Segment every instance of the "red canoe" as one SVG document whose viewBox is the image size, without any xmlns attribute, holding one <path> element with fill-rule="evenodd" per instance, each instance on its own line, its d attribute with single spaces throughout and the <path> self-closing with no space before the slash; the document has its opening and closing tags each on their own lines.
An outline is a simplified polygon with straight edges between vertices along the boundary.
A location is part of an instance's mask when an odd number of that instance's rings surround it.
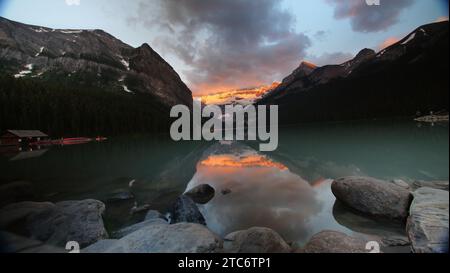
<svg viewBox="0 0 450 273">
<path fill-rule="evenodd" d="M 32 146 L 41 146 L 62 145 L 72 145 L 85 144 L 94 141 L 100 142 L 108 139 L 104 137 L 96 137 L 95 139 L 91 138 L 79 137 L 81 138 L 64 138 L 56 140 L 51 140 L 39 141 L 31 143 Z"/>
</svg>

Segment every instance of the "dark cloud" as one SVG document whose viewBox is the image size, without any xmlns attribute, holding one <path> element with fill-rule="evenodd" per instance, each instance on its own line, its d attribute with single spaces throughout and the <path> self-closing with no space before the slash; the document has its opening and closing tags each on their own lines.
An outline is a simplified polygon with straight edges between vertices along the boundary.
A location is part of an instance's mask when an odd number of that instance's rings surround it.
<svg viewBox="0 0 450 273">
<path fill-rule="evenodd" d="M 334 13 L 335 19 L 350 19 L 352 28 L 354 31 L 361 32 L 376 32 L 385 30 L 398 22 L 398 18 L 402 10 L 412 5 L 416 0 L 380 0 L 380 6 L 371 6 L 367 5 L 365 0 L 325 0 L 335 7 Z"/>
<path fill-rule="evenodd" d="M 327 37 L 329 34 L 329 32 L 327 31 L 321 30 L 314 33 L 314 38 L 319 41 L 324 41 Z"/>
<path fill-rule="evenodd" d="M 294 29 L 295 17 L 287 11 L 282 9 L 278 0 L 260 0 L 256 1 L 238 0 L 217 0 L 213 1 L 195 0 L 159 0 L 156 6 L 154 0 L 150 5 L 147 0 L 140 3 L 137 17 L 129 18 L 130 23 L 143 25 L 150 28 L 160 27 L 160 34 L 155 41 L 160 47 L 171 51 L 184 61 L 190 69 L 183 72 L 194 91 L 203 91 L 207 89 L 250 86 L 268 83 L 274 80 L 280 80 L 297 66 L 305 55 L 305 51 L 311 44 L 310 39 L 302 33 L 297 33 Z"/>
<path fill-rule="evenodd" d="M 332 53 L 325 53 L 319 56 L 309 56 L 307 60 L 319 66 L 329 65 L 336 64 L 341 64 L 345 62 L 354 58 L 354 55 L 350 53 L 338 52 L 336 52 Z"/>
</svg>

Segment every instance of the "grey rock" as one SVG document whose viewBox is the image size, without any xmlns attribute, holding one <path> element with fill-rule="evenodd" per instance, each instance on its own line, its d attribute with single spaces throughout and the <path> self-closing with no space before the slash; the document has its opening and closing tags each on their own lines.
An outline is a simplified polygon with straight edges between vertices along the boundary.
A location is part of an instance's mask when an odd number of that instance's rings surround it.
<svg viewBox="0 0 450 273">
<path fill-rule="evenodd" d="M 34 197 L 33 187 L 30 182 L 22 181 L 17 181 L 0 186 L 0 208 L 8 204 L 20 202 L 30 200 Z"/>
<path fill-rule="evenodd" d="M 38 238 L 49 243 L 59 246 L 65 245 L 69 241 L 75 241 L 79 243 L 81 247 L 89 245 L 101 239 L 108 238 L 108 234 L 104 226 L 102 215 L 105 209 L 105 205 L 101 202 L 96 200 L 85 200 L 81 201 L 67 201 L 56 203 L 56 210 L 50 214 L 42 213 L 31 216 L 28 220 L 29 229 L 34 238 Z"/>
<path fill-rule="evenodd" d="M 373 217 L 367 216 L 348 208 L 348 207 L 337 200 L 333 207 L 333 215 L 336 222 L 345 227 L 357 233 L 375 235 L 383 238 L 388 237 L 399 237 L 406 235 L 404 223 L 399 223 L 398 221 L 394 221 L 387 219 L 374 219 Z"/>
<path fill-rule="evenodd" d="M 102 217 L 105 208 L 104 204 L 96 200 L 84 200 L 82 201 L 67 201 L 54 204 L 48 203 L 23 202 L 9 205 L 0 210 L 0 227 L 7 230 L 18 231 L 20 234 L 45 243 L 57 246 L 64 247 L 68 241 L 75 241 L 79 243 L 81 247 L 87 246 L 97 241 L 109 237 L 105 229 Z"/>
<path fill-rule="evenodd" d="M 0 231 L 0 253 L 67 253 L 64 249 L 44 244 L 43 242 L 27 238 L 21 236 L 6 232 Z"/>
<path fill-rule="evenodd" d="M 192 189 L 185 193 L 185 195 L 189 196 L 195 203 L 200 204 L 204 204 L 208 203 L 211 199 L 213 199 L 215 195 L 215 190 L 214 188 L 207 184 L 202 184 Z"/>
<path fill-rule="evenodd" d="M 449 231 L 449 193 L 446 191 L 424 187 L 419 189 L 413 193 L 414 197 L 411 207 L 406 229 L 409 237 L 412 243 L 412 251 L 418 253 L 444 253 L 448 252 Z"/>
<path fill-rule="evenodd" d="M 197 206 L 191 198 L 185 195 L 178 197 L 173 206 L 171 210 L 171 224 L 186 222 L 187 223 L 196 223 L 204 225 L 206 224 L 205 220 L 203 216 L 199 210 Z"/>
<path fill-rule="evenodd" d="M 134 206 L 130 211 L 131 214 L 137 214 L 145 212 L 149 210 L 150 210 L 151 206 L 148 204 L 144 204 L 146 205 L 138 206 Z"/>
<path fill-rule="evenodd" d="M 356 238 L 352 237 L 340 232 L 332 231 L 323 231 L 313 236 L 306 246 L 302 250 L 303 253 L 366 253 L 370 252 L 366 249 L 367 242 L 361 239 Z"/>
<path fill-rule="evenodd" d="M 403 188 L 410 190 L 411 188 L 411 187 L 408 183 L 403 180 L 399 179 L 393 179 L 395 180 L 390 181 L 394 184 Z"/>
<path fill-rule="evenodd" d="M 408 237 L 404 236 L 390 236 L 392 237 L 388 237 L 382 238 L 382 244 L 385 246 L 407 246 L 411 245 L 411 242 L 410 242 Z"/>
<path fill-rule="evenodd" d="M 180 223 L 172 225 L 149 225 L 121 239 L 111 248 L 106 252 L 111 253 L 212 253 L 221 251 L 223 243 L 222 239 L 203 226 L 198 224 L 188 223 Z"/>
<path fill-rule="evenodd" d="M 0 209 L 0 229 L 7 230 L 19 224 L 19 222 L 23 222 L 23 220 L 27 219 L 30 215 L 53 211 L 55 209 L 55 205 L 53 203 L 45 202 L 21 202 L 19 203 L 14 203 L 6 206 Z"/>
<path fill-rule="evenodd" d="M 168 221 L 168 220 L 163 214 L 158 211 L 154 210 L 149 210 L 146 215 L 145 220 L 164 219 L 162 220 Z"/>
<path fill-rule="evenodd" d="M 122 229 L 113 233 L 113 237 L 116 238 L 121 238 L 126 236 L 140 229 L 149 225 L 167 225 L 170 223 L 162 219 L 158 218 L 156 219 L 152 219 L 141 222 L 128 227 Z"/>
<path fill-rule="evenodd" d="M 113 248 L 118 241 L 119 240 L 113 239 L 107 239 L 105 240 L 101 240 L 81 250 L 81 253 L 103 253 L 107 252 L 112 248 Z"/>
<path fill-rule="evenodd" d="M 409 191 L 401 187 L 388 182 L 366 177 L 347 177 L 336 179 L 332 184 L 332 191 L 338 200 L 350 207 L 360 212 L 371 216 L 404 221 L 408 215 L 408 211 L 411 200 L 411 195 Z"/>
<path fill-rule="evenodd" d="M 247 230 L 240 231 L 234 232 L 225 236 L 224 243 L 224 252 L 229 253 L 287 253 L 291 252 L 291 248 L 283 239 L 279 234 L 272 230 L 268 228 L 254 227 Z"/>
<path fill-rule="evenodd" d="M 432 188 L 437 189 L 448 191 L 449 191 L 449 181 L 414 181 L 412 186 L 414 190 L 424 187 Z"/>
</svg>

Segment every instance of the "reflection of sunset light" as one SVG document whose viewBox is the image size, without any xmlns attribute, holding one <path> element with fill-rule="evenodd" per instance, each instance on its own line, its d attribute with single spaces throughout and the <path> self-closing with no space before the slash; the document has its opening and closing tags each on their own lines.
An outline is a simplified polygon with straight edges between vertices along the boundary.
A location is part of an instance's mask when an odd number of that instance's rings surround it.
<svg viewBox="0 0 450 273">
<path fill-rule="evenodd" d="M 320 187 L 330 181 L 328 180 L 330 179 L 320 178 L 316 180 L 312 182 L 311 181 L 311 185 L 313 188 L 317 188 Z"/>
<path fill-rule="evenodd" d="M 199 163 L 201 166 L 214 167 L 223 167 L 240 168 L 259 167 L 263 167 L 276 168 L 282 170 L 288 170 L 287 167 L 280 163 L 274 162 L 269 159 L 265 156 L 261 155 L 254 154 L 250 155 L 243 156 L 223 155 L 214 155 L 210 156 L 204 160 Z"/>
<path fill-rule="evenodd" d="M 252 100 L 256 99 L 256 98 L 260 97 L 269 91 L 277 87 L 281 83 L 275 82 L 270 85 L 254 88 L 234 90 L 225 91 L 217 93 L 200 96 L 202 102 L 208 105 L 215 104 L 219 105 L 223 104 L 227 104 L 230 100 L 235 99 L 239 101 Z"/>
</svg>

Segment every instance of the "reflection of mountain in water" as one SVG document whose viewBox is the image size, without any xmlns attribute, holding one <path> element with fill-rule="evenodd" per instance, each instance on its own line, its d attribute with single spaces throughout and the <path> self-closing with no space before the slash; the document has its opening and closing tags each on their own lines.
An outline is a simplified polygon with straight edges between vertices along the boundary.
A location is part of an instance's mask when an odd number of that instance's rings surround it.
<svg viewBox="0 0 450 273">
<path fill-rule="evenodd" d="M 448 180 L 448 154 L 442 151 L 448 151 L 448 123 L 434 126 L 419 126 L 415 122 L 407 120 L 394 120 L 392 121 L 382 121 L 339 123 L 302 125 L 294 127 L 280 128 L 279 146 L 277 150 L 270 154 L 271 158 L 282 163 L 288 167 L 290 171 L 299 174 L 308 181 L 312 181 L 324 178 L 332 178 L 356 175 L 369 176 L 387 180 L 396 179 L 402 179 L 407 181 L 420 180 Z M 259 143 L 249 143 L 253 148 L 257 148 Z"/>
<path fill-rule="evenodd" d="M 187 190 L 201 184 L 207 183 L 216 189 L 216 195 L 212 201 L 200 208 L 206 219 L 208 226 L 216 232 L 223 235 L 234 231 L 256 226 L 269 227 L 279 232 L 287 241 L 304 242 L 315 233 L 327 228 L 346 231 L 334 221 L 331 211 L 334 200 L 326 196 L 329 191 L 329 182 L 317 183 L 317 190 L 310 183 L 291 171 L 283 164 L 273 160 L 269 157 L 261 154 L 246 145 L 239 143 L 231 144 L 216 144 L 206 150 L 202 159 L 198 162 L 196 174 L 187 186 Z M 222 190 L 231 190 L 230 194 L 222 195 Z"/>
</svg>

